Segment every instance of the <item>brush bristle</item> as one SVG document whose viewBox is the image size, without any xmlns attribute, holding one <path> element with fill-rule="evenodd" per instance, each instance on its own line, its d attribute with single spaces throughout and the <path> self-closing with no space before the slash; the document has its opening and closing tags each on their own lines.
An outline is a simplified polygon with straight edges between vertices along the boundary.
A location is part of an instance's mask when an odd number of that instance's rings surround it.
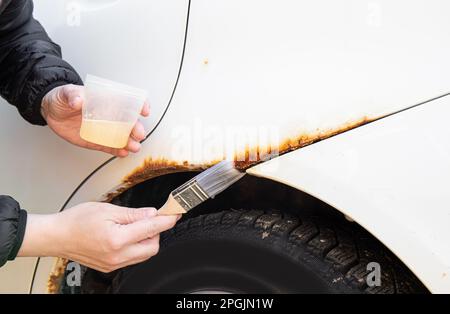
<svg viewBox="0 0 450 314">
<path fill-rule="evenodd" d="M 246 173 L 241 172 L 234 167 L 234 162 L 225 160 L 206 170 L 195 177 L 195 179 L 201 188 L 207 193 L 210 198 L 215 196 L 243 177 Z"/>
</svg>

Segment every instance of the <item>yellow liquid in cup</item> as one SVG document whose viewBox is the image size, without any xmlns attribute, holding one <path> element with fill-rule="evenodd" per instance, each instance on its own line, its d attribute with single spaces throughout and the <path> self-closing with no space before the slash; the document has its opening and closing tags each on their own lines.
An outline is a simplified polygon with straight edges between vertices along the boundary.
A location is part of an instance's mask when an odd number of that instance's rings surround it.
<svg viewBox="0 0 450 314">
<path fill-rule="evenodd" d="M 113 121 L 99 120 L 83 119 L 80 131 L 80 137 L 89 142 L 109 147 L 116 148 L 123 148 L 127 145 L 130 134 L 133 127 L 135 123 Z"/>
</svg>

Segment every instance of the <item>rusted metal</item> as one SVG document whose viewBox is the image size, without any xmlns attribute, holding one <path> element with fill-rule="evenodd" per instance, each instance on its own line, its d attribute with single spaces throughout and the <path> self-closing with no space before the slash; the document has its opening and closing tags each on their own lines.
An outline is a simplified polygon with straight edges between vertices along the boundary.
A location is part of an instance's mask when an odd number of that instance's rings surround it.
<svg viewBox="0 0 450 314">
<path fill-rule="evenodd" d="M 345 132 L 376 120 L 377 118 L 362 117 L 361 119 L 347 123 L 339 127 L 323 131 L 318 130 L 316 133 L 305 133 L 295 137 L 287 139 L 282 142 L 276 147 L 260 147 L 248 148 L 242 153 L 236 155 L 235 160 L 235 164 L 236 168 L 244 171 L 258 164 L 293 151 Z"/>
<path fill-rule="evenodd" d="M 264 147 L 246 147 L 245 151 L 236 154 L 235 159 L 236 168 L 244 171 L 249 168 L 265 161 L 301 148 L 345 132 L 363 125 L 378 119 L 376 118 L 364 117 L 358 120 L 346 123 L 340 127 L 327 130 L 301 134 L 295 137 L 284 140 L 276 148 Z M 145 160 L 142 166 L 135 169 L 128 175 L 123 180 L 122 184 L 104 197 L 103 201 L 109 202 L 114 198 L 127 190 L 137 184 L 156 177 L 172 173 L 192 171 L 202 171 L 214 165 L 221 160 L 216 160 L 203 164 L 192 164 L 187 161 L 181 163 L 164 159 L 154 159 L 150 158 Z"/>
<path fill-rule="evenodd" d="M 116 197 L 132 187 L 140 183 L 153 178 L 168 174 L 180 172 L 198 171 L 202 171 L 219 162 L 219 160 L 199 165 L 191 164 L 187 161 L 180 163 L 173 161 L 169 161 L 165 159 L 155 159 L 149 158 L 144 161 L 143 165 L 135 169 L 123 179 L 121 185 L 113 191 L 106 194 L 102 201 L 109 202 Z"/>
<path fill-rule="evenodd" d="M 159 159 L 155 160 L 151 158 L 144 161 L 143 165 L 137 168 L 130 174 L 123 179 L 123 184 L 133 185 L 149 179 L 155 177 L 166 174 L 170 173 L 174 173 L 182 171 L 196 171 L 206 169 L 209 165 L 195 165 L 191 164 L 187 161 L 180 163 L 163 159 Z"/>
<path fill-rule="evenodd" d="M 52 294 L 56 294 L 58 293 L 60 289 L 61 283 L 63 279 L 68 262 L 68 260 L 63 258 L 55 258 L 55 261 L 51 272 L 47 281 L 47 293 Z"/>
</svg>

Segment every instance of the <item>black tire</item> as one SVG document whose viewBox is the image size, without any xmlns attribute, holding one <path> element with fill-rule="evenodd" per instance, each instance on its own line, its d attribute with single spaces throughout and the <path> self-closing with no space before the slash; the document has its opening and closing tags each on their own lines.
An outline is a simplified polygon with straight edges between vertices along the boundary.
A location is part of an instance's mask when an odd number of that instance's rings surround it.
<svg viewBox="0 0 450 314">
<path fill-rule="evenodd" d="M 186 293 L 202 291 L 218 291 L 244 293 L 423 293 L 428 292 L 408 269 L 382 245 L 356 224 L 336 217 L 332 220 L 297 217 L 279 213 L 256 211 L 239 211 L 229 210 L 195 217 L 182 222 L 173 230 L 162 235 L 160 254 L 144 263 L 121 270 L 115 276 L 108 291 L 115 293 Z M 379 263 L 381 270 L 381 285 L 369 287 L 366 280 L 368 274 L 367 265 L 371 262 Z"/>
</svg>

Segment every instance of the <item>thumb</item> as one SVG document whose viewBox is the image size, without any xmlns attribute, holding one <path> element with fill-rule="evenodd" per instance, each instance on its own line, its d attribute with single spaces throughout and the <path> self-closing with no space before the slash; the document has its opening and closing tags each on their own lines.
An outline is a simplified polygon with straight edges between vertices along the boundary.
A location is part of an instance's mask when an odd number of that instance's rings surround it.
<svg viewBox="0 0 450 314">
<path fill-rule="evenodd" d="M 69 98 L 68 105 L 69 103 L 69 107 L 75 111 L 80 111 L 82 108 L 83 103 L 83 99 L 79 96 L 78 95 L 71 98 Z"/>
<path fill-rule="evenodd" d="M 73 110 L 74 111 L 80 111 L 82 108 L 84 100 L 83 99 L 83 88 L 82 86 L 70 85 L 66 85 L 61 88 L 59 92 L 63 94 L 59 97 L 59 98 L 63 100 L 69 108 Z"/>
</svg>

